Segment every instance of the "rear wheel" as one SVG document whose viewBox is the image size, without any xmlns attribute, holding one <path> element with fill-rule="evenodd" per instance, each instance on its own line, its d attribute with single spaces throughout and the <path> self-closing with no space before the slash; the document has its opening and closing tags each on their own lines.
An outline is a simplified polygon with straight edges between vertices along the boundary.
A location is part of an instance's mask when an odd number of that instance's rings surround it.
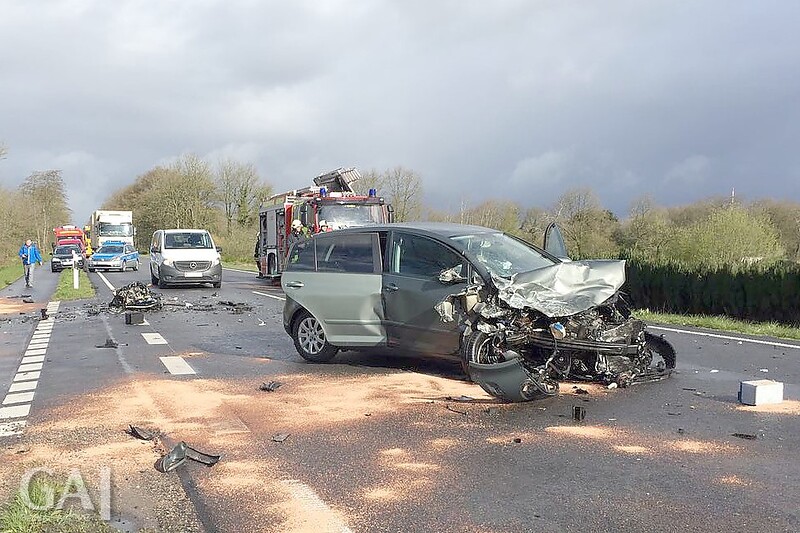
<svg viewBox="0 0 800 533">
<path fill-rule="evenodd" d="M 276 258 L 274 254 L 269 254 L 267 262 L 267 273 L 269 276 L 273 276 L 277 273 Z"/>
<path fill-rule="evenodd" d="M 308 361 L 320 363 L 329 361 L 338 353 L 338 348 L 328 343 L 325 337 L 324 331 L 319 321 L 312 315 L 306 311 L 302 311 L 293 323 L 292 332 L 292 336 L 294 343 L 296 349 L 301 356 Z"/>
</svg>

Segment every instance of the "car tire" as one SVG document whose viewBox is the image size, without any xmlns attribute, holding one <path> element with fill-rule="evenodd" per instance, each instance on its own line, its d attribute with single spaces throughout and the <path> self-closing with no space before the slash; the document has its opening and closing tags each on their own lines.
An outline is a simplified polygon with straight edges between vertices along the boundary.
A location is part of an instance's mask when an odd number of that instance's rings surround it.
<svg viewBox="0 0 800 533">
<path fill-rule="evenodd" d="M 480 331 L 474 330 L 463 342 L 461 349 L 461 355 L 460 359 L 462 370 L 467 377 L 471 382 L 471 377 L 469 367 L 469 362 L 487 363 L 491 362 L 483 352 L 487 347 L 490 342 L 490 336 Z"/>
<path fill-rule="evenodd" d="M 330 361 L 338 352 L 338 348 L 328 343 L 326 339 L 321 325 L 315 317 L 306 311 L 301 311 L 294 321 L 292 327 L 292 336 L 295 347 L 300 356 L 309 362 L 322 363 Z"/>
<path fill-rule="evenodd" d="M 120 272 L 125 272 L 127 269 L 127 261 L 123 261 L 121 267 Z"/>
<path fill-rule="evenodd" d="M 152 270 L 151 271 L 151 285 L 156 286 L 158 285 L 158 279 L 154 274 Z"/>
<path fill-rule="evenodd" d="M 133 271 L 138 271 L 139 269 L 140 263 L 138 259 L 134 262 L 132 269 L 133 269 Z"/>
<path fill-rule="evenodd" d="M 275 276 L 277 272 L 276 258 L 274 254 L 269 254 L 267 262 L 267 276 Z"/>
<path fill-rule="evenodd" d="M 163 289 L 167 287 L 167 283 L 161 278 L 159 277 L 157 280 L 157 284 L 159 288 Z"/>
<path fill-rule="evenodd" d="M 645 332 L 645 343 L 646 349 L 650 351 L 652 355 L 660 356 L 664 363 L 666 369 L 674 369 L 676 365 L 676 354 L 674 348 L 667 341 L 660 337 L 651 333 Z"/>
<path fill-rule="evenodd" d="M 88 271 L 93 273 L 94 271 L 95 273 L 95 269 L 93 268 L 88 268 Z"/>
<path fill-rule="evenodd" d="M 221 288 L 221 280 L 220 282 L 216 282 L 212 284 L 214 288 Z"/>
</svg>

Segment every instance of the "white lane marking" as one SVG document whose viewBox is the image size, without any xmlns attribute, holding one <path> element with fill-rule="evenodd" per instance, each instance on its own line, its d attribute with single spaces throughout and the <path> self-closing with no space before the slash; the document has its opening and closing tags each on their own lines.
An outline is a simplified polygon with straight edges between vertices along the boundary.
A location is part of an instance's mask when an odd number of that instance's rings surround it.
<svg viewBox="0 0 800 533">
<path fill-rule="evenodd" d="M 115 290 L 114 286 L 112 285 L 102 273 L 98 271 L 97 274 L 109 289 L 110 291 L 114 292 Z"/>
<path fill-rule="evenodd" d="M 249 274 L 258 275 L 258 272 L 254 270 L 247 270 L 232 268 L 227 267 L 223 267 L 223 270 L 227 270 L 229 271 L 242 273 Z"/>
<path fill-rule="evenodd" d="M 29 414 L 31 405 L 29 404 L 22 405 L 18 405 L 7 407 L 0 407 L 0 420 L 3 419 L 24 418 Z"/>
<path fill-rule="evenodd" d="M 49 343 L 48 341 L 38 342 L 33 342 L 33 341 L 28 345 L 28 349 L 46 349 Z"/>
<path fill-rule="evenodd" d="M 27 403 L 32 401 L 35 393 L 33 392 L 22 392 L 18 393 L 8 393 L 2 403 L 2 405 L 16 404 L 21 403 Z"/>
<path fill-rule="evenodd" d="M 297 500 L 309 510 L 321 513 L 319 520 L 324 522 L 319 524 L 315 524 L 314 530 L 328 531 L 340 533 L 354 533 L 337 515 L 315 492 L 311 487 L 297 480 L 282 480 L 283 484 L 286 485 L 292 497 Z"/>
<path fill-rule="evenodd" d="M 251 291 L 252 293 L 263 296 L 271 298 L 282 301 L 285 301 L 285 298 L 258 291 Z"/>
<path fill-rule="evenodd" d="M 777 347 L 800 349 L 800 345 L 789 344 L 776 342 L 758 340 L 741 337 L 736 337 L 702 332 L 698 332 L 678 329 L 653 326 L 648 325 L 646 329 L 651 329 L 685 334 L 692 335 L 703 336 L 728 340 L 738 341 Z"/>
<path fill-rule="evenodd" d="M 38 381 L 22 381 L 24 382 L 12 383 L 8 392 L 19 392 L 26 391 L 35 390 L 38 384 Z"/>
<path fill-rule="evenodd" d="M 51 333 L 53 328 L 53 324 L 41 324 L 36 328 L 36 332 L 41 333 Z"/>
<path fill-rule="evenodd" d="M 42 370 L 43 363 L 32 363 L 28 364 L 21 364 L 16 372 L 21 373 L 33 371 Z"/>
<path fill-rule="evenodd" d="M 14 382 L 34 380 L 39 380 L 41 372 L 39 371 L 32 371 L 30 372 L 17 373 L 14 377 L 12 381 Z"/>
<path fill-rule="evenodd" d="M 23 421 L 17 421 L 4 423 L 0 423 L 0 437 L 14 436 L 21 434 L 23 430 L 26 425 L 26 421 L 22 420 Z"/>
<path fill-rule="evenodd" d="M 160 357 L 160 359 L 169 372 L 174 375 L 184 375 L 197 374 L 184 359 L 178 356 L 163 356 L 165 357 Z"/>
<path fill-rule="evenodd" d="M 40 356 L 35 356 L 23 357 L 21 364 L 40 363 L 44 362 L 46 356 L 42 355 L 38 355 Z"/>
<path fill-rule="evenodd" d="M 141 333 L 141 334 L 147 343 L 153 345 L 155 344 L 164 345 L 169 343 L 158 333 Z"/>
<path fill-rule="evenodd" d="M 32 336 L 32 341 L 46 341 L 50 339 L 51 335 L 51 333 L 37 333 Z"/>
<path fill-rule="evenodd" d="M 43 355 L 46 353 L 46 349 L 30 349 L 26 351 L 24 355 L 27 356 L 32 356 Z"/>
</svg>

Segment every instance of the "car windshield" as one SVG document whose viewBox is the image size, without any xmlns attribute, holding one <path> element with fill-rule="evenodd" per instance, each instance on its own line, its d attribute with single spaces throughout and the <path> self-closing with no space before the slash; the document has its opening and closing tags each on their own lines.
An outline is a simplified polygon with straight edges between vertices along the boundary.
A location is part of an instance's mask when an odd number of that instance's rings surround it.
<svg viewBox="0 0 800 533">
<path fill-rule="evenodd" d="M 490 273 L 496 276 L 508 278 L 515 274 L 521 273 L 552 265 L 557 263 L 533 247 L 508 235 L 499 232 L 485 234 L 458 236 L 451 239 L 462 244 L 467 249 L 467 255 L 485 266 Z"/>
<path fill-rule="evenodd" d="M 337 229 L 352 226 L 360 226 L 370 224 L 384 223 L 381 206 L 360 204 L 357 205 L 339 204 L 321 206 L 317 216 L 318 220 L 324 220 L 327 225 Z"/>
<path fill-rule="evenodd" d="M 131 223 L 122 223 L 118 224 L 106 223 L 100 223 L 99 228 L 99 236 L 107 236 L 126 237 L 133 236 L 133 227 Z"/>
<path fill-rule="evenodd" d="M 119 254 L 123 253 L 123 247 L 119 245 L 105 245 L 98 249 L 95 253 L 102 254 Z"/>
<path fill-rule="evenodd" d="M 74 251 L 78 254 L 81 254 L 80 249 L 76 246 L 58 246 L 54 251 L 54 255 L 71 255 L 72 251 Z"/>
<path fill-rule="evenodd" d="M 168 249 L 210 249 L 214 247 L 210 235 L 206 232 L 181 232 L 179 233 L 166 233 L 164 241 L 164 247 Z"/>
</svg>

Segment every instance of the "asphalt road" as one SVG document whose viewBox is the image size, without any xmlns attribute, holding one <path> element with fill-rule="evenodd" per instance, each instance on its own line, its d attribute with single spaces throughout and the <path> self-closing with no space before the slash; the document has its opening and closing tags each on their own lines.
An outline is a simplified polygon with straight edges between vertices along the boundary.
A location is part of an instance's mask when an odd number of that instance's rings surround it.
<svg viewBox="0 0 800 533">
<path fill-rule="evenodd" d="M 800 347 L 794 343 L 653 327 L 676 347 L 679 372 L 664 382 L 611 390 L 598 386 L 563 384 L 560 396 L 545 401 L 511 405 L 498 403 L 461 378 L 457 363 L 371 353 L 340 353 L 331 364 L 311 365 L 299 358 L 281 325 L 282 291 L 249 273 L 226 270 L 222 287 L 164 288 L 165 309 L 146 313 L 147 325 L 131 326 L 101 307 L 111 299 L 111 289 L 136 280 L 150 282 L 146 262 L 140 272 L 90 274 L 99 294 L 94 302 L 61 303 L 48 334 L 36 316 L 52 294 L 56 276 L 40 270 L 31 296 L 37 304 L 25 314 L 6 315 L 0 325 L 0 385 L 9 390 L 32 340 L 49 337 L 26 424 L 16 435 L 0 436 L 6 460 L 18 468 L 0 468 L 4 486 L 13 487 L 23 466 L 56 463 L 55 471 L 77 461 L 110 465 L 115 475 L 112 517 L 129 530 L 147 526 L 165 530 L 248 531 L 795 531 L 800 530 L 799 450 Z M 122 430 L 130 423 L 163 431 L 166 445 L 185 439 L 200 450 L 224 456 L 214 468 L 191 463 L 170 474 L 155 473 L 151 465 L 165 449 L 132 440 Z M 772 410 L 747 410 L 738 405 L 736 395 L 740 380 L 764 378 L 783 381 L 787 402 Z M 574 405 L 586 408 L 586 419 L 578 424 L 570 417 Z M 19 282 L 0 292 L 6 298 L 24 294 Z M 275 392 L 258 391 L 259 384 L 273 380 L 283 383 Z M 111 338 L 117 348 L 97 348 Z M 469 402 L 453 401 L 463 394 L 475 399 Z"/>
</svg>

